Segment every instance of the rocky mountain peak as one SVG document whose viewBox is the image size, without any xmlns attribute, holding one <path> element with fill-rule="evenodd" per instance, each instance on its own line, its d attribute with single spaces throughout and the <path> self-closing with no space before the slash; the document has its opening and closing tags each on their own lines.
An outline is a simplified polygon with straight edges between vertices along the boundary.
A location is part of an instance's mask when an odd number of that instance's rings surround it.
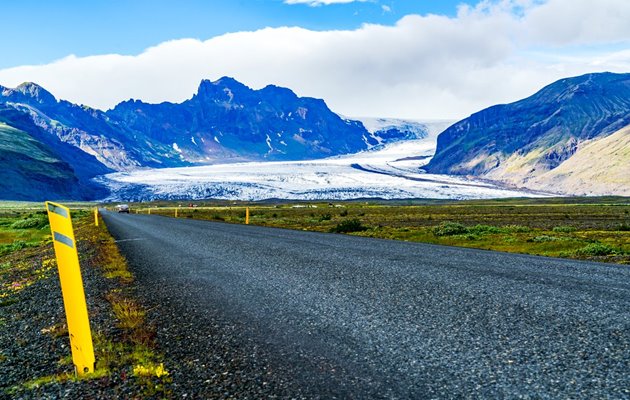
<svg viewBox="0 0 630 400">
<path fill-rule="evenodd" d="M 32 105 L 47 105 L 49 106 L 57 104 L 57 99 L 52 94 L 42 87 L 37 84 L 30 82 L 26 82 L 13 89 L 0 86 L 0 102 L 5 102 L 24 103 Z"/>
<path fill-rule="evenodd" d="M 247 94 L 253 91 L 252 89 L 230 77 L 222 77 L 215 81 L 205 80 L 201 81 L 195 98 L 202 99 L 213 99 L 211 100 L 223 99 L 231 102 L 234 98 L 235 95 L 241 94 Z"/>
<path fill-rule="evenodd" d="M 30 97 L 36 101 L 41 104 L 56 104 L 57 100 L 52 94 L 38 84 L 31 82 L 24 82 L 18 86 L 15 90 L 25 96 Z"/>
</svg>

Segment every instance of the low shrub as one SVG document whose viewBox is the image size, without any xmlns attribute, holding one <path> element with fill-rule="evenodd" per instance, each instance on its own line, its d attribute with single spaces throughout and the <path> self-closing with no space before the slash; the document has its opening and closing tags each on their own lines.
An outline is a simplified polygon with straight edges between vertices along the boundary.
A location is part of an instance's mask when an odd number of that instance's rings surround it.
<svg viewBox="0 0 630 400">
<path fill-rule="evenodd" d="M 323 221 L 328 221 L 332 219 L 332 218 L 331 214 L 324 214 L 320 216 L 319 220 L 320 222 Z"/>
<path fill-rule="evenodd" d="M 620 231 L 630 231 L 630 225 L 628 224 L 622 224 L 618 226 L 617 230 Z"/>
<path fill-rule="evenodd" d="M 468 228 L 463 225 L 459 223 L 449 222 L 444 222 L 439 225 L 434 227 L 433 227 L 432 231 L 435 236 L 445 236 L 462 235 L 468 233 Z"/>
<path fill-rule="evenodd" d="M 330 232 L 337 233 L 347 233 L 364 231 L 368 229 L 366 226 L 362 225 L 361 221 L 357 219 L 348 219 L 350 220 L 345 220 L 336 225 L 335 227 L 331 228 Z"/>
<path fill-rule="evenodd" d="M 468 228 L 468 232 L 479 235 L 488 234 L 494 234 L 501 233 L 501 229 L 497 227 L 494 226 L 478 224 L 470 228 Z"/>
<path fill-rule="evenodd" d="M 529 227 L 520 225 L 507 225 L 501 228 L 504 232 L 509 233 L 528 233 L 532 231 L 533 230 Z"/>
<path fill-rule="evenodd" d="M 10 244 L 8 244 L 0 245 L 0 256 L 8 254 L 28 247 L 32 247 L 36 245 L 29 243 L 28 243 L 22 240 L 17 240 Z"/>
<path fill-rule="evenodd" d="M 612 247 L 605 244 L 599 243 L 591 243 L 582 248 L 578 249 L 576 252 L 577 255 L 584 256 L 603 256 L 615 254 L 617 253 L 617 250 Z"/>
<path fill-rule="evenodd" d="M 560 233 L 568 233 L 575 232 L 576 230 L 576 228 L 572 226 L 557 226 L 553 228 L 553 232 Z"/>
<path fill-rule="evenodd" d="M 21 219 L 16 221 L 12 223 L 10 227 L 13 229 L 37 229 L 42 228 L 48 225 L 48 220 L 44 217 L 31 217 L 29 218 Z"/>
<path fill-rule="evenodd" d="M 465 233 L 467 234 L 459 235 L 454 235 L 453 238 L 472 241 L 473 240 L 477 240 L 481 239 L 481 236 L 479 234 L 471 233 Z"/>
<path fill-rule="evenodd" d="M 552 236 L 545 235 L 541 235 L 533 238 L 528 239 L 527 242 L 542 243 L 546 242 L 550 242 L 559 240 L 559 238 Z"/>
</svg>

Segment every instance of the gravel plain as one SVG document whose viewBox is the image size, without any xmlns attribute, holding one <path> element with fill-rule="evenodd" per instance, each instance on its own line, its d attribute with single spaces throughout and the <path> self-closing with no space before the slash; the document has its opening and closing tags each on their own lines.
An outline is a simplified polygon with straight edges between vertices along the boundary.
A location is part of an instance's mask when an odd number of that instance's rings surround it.
<svg viewBox="0 0 630 400">
<path fill-rule="evenodd" d="M 176 398 L 545 398 L 630 398 L 630 267 L 402 242 L 152 216 L 102 213 L 137 279 L 139 296 L 151 310 L 150 319 L 158 328 L 157 340 L 173 380 L 173 393 Z"/>
</svg>

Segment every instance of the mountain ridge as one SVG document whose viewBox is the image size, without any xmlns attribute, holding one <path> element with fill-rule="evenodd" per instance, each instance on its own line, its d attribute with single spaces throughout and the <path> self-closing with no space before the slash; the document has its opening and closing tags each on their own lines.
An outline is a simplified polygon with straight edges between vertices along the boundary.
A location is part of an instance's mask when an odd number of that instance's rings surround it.
<svg viewBox="0 0 630 400">
<path fill-rule="evenodd" d="M 317 158 L 357 151 L 365 148 L 363 141 L 364 128 L 356 123 L 347 123 L 329 109 L 323 100 L 297 96 L 289 89 L 270 85 L 258 90 L 253 90 L 232 78 L 224 77 L 214 81 L 202 80 L 197 91 L 191 98 L 180 103 L 149 104 L 137 100 L 122 102 L 105 113 L 108 117 L 155 141 L 170 145 L 176 143 L 181 155 L 195 163 L 206 163 L 216 159 L 237 158 L 269 160 Z"/>
<path fill-rule="evenodd" d="M 163 102 L 156 105 L 132 99 L 120 103 L 112 109 L 104 111 L 58 99 L 51 93 L 36 83 L 26 82 L 14 88 L 0 87 L 0 121 L 26 133 L 43 144 L 53 156 L 69 165 L 81 187 L 91 193 L 100 191 L 91 180 L 95 176 L 114 171 L 129 171 L 140 168 L 157 168 L 202 165 L 219 162 L 314 159 L 366 150 L 381 143 L 405 139 L 408 131 L 389 130 L 382 139 L 376 134 L 368 132 L 361 122 L 343 118 L 331 111 L 322 99 L 297 96 L 291 89 L 270 85 L 256 91 L 230 77 L 223 77 L 214 81 L 202 79 L 196 93 L 181 103 Z"/>
<path fill-rule="evenodd" d="M 452 125 L 439 136 L 436 154 L 424 170 L 433 173 L 476 176 L 516 186 L 541 188 L 540 180 L 534 185 L 530 184 L 538 177 L 556 168 L 569 159 L 588 141 L 606 137 L 630 124 L 630 74 L 598 73 L 562 79 L 543 88 L 530 97 L 513 103 L 492 106 Z"/>
</svg>

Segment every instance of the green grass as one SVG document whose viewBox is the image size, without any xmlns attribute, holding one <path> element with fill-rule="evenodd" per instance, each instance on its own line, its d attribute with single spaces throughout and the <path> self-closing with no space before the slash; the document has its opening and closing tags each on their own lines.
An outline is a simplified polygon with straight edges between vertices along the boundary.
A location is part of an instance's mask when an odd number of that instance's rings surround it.
<svg viewBox="0 0 630 400">
<path fill-rule="evenodd" d="M 51 234 L 46 211 L 43 203 L 0 201 L 0 256 L 6 255 L 15 251 L 28 247 L 35 247 L 50 241 Z M 95 205 L 92 203 L 77 203 L 63 204 L 72 208 L 72 212 L 73 220 L 83 217 Z"/>
<path fill-rule="evenodd" d="M 342 232 L 360 236 L 420 242 L 558 257 L 630 264 L 630 198 L 616 197 L 593 198 L 513 199 L 462 201 L 429 201 L 362 202 L 308 203 L 287 203 L 196 202 L 197 207 L 187 207 L 188 202 L 157 202 L 151 204 L 151 213 L 174 217 L 174 207 L 178 207 L 178 217 L 240 223 L 245 223 L 245 206 L 250 206 L 250 223 L 258 225 L 325 232 Z M 132 205 L 132 212 L 146 212 L 147 205 Z"/>
<path fill-rule="evenodd" d="M 35 247 L 47 242 L 50 238 L 50 230 L 44 210 L 32 212 L 22 212 L 0 213 L 0 256 L 5 256 L 16 251 L 29 247 Z"/>
</svg>

